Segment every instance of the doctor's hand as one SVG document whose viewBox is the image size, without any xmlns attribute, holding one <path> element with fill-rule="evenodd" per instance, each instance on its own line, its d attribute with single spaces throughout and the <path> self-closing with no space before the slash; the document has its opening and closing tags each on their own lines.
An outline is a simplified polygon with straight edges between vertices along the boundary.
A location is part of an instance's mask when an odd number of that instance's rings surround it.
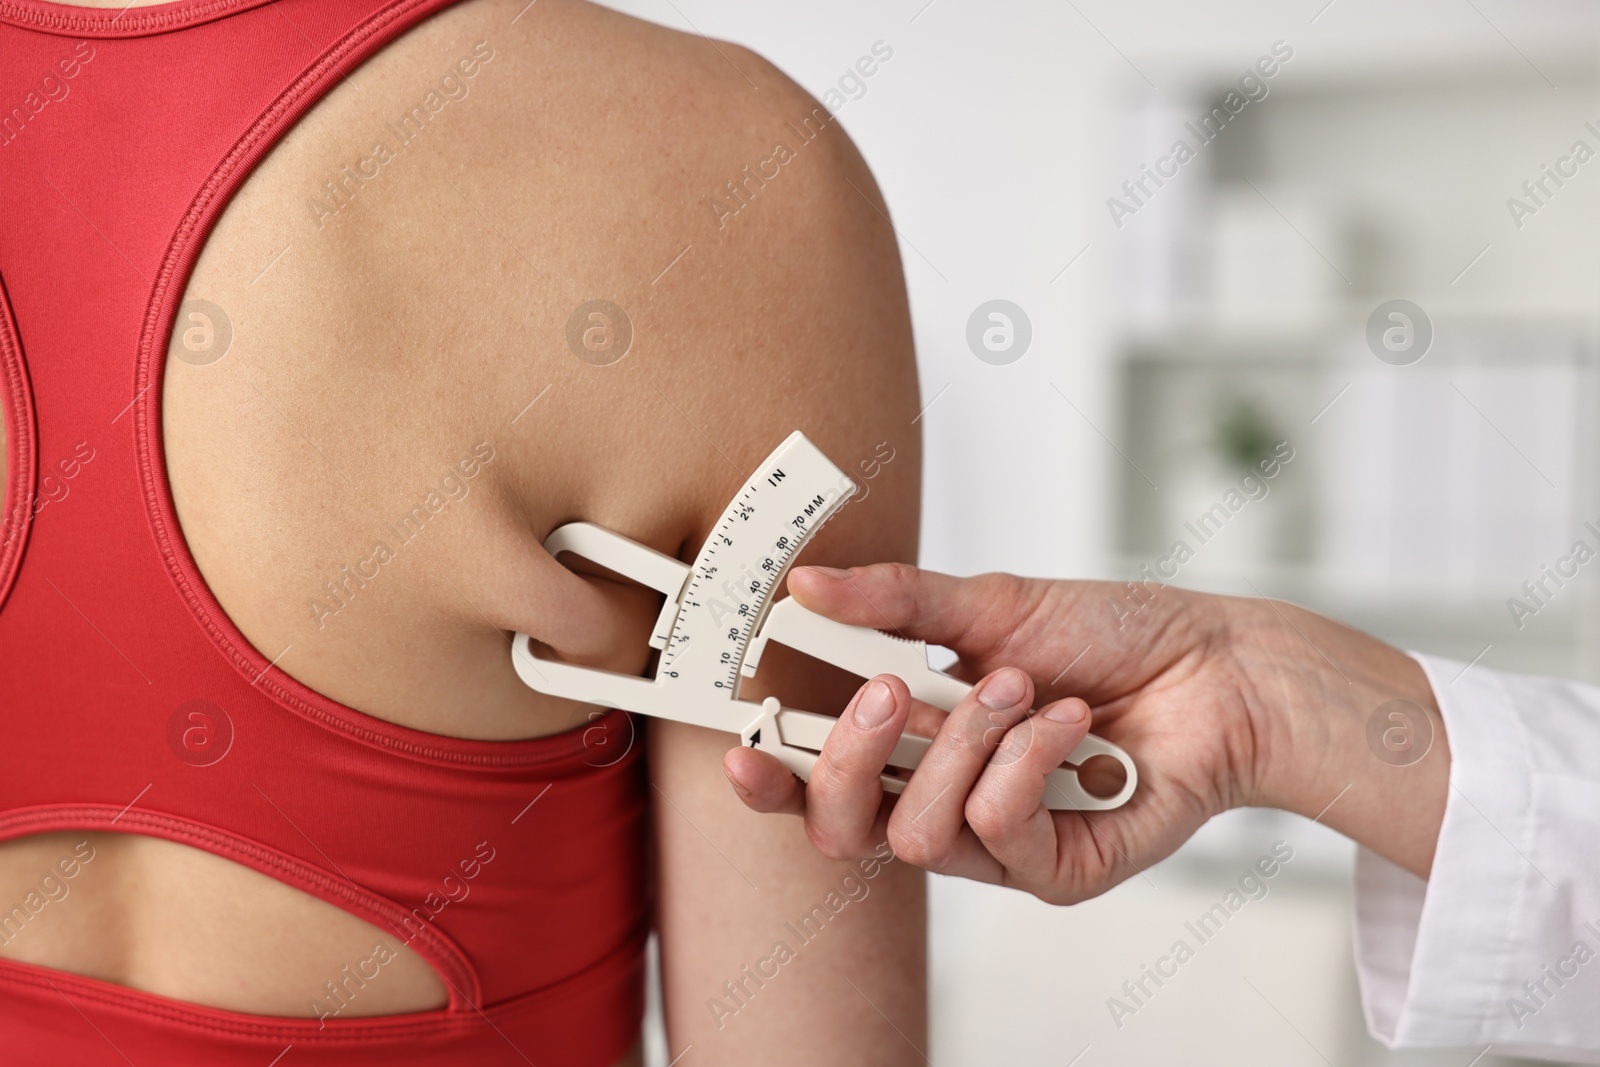
<svg viewBox="0 0 1600 1067">
<path fill-rule="evenodd" d="M 949 716 L 912 699 L 901 680 L 884 674 L 863 686 L 832 731 L 808 783 L 801 783 L 770 755 L 742 747 L 728 752 L 724 769 L 745 803 L 757 811 L 802 814 L 812 843 L 835 859 L 862 857 L 887 838 L 899 857 L 930 870 L 1020 888 L 1053 903 L 1071 903 L 1097 895 L 1170 854 L 1210 817 L 1235 806 L 1273 806 L 1319 819 L 1421 876 L 1428 874 L 1448 787 L 1448 752 L 1431 687 L 1417 663 L 1376 639 L 1290 605 L 1260 599 L 1211 596 L 1148 583 L 1045 581 L 998 574 L 959 579 L 900 564 L 882 564 L 845 571 L 800 567 L 789 578 L 790 592 L 806 607 L 832 618 L 948 647 L 960 656 L 953 673 L 978 686 Z M 1139 769 L 1139 786 L 1126 806 L 1105 812 L 1051 811 L 1044 806 L 1045 779 L 1092 727 L 1094 733 L 1125 748 Z M 1368 745 L 1368 722 L 1386 702 L 1409 700 L 1434 726 L 1427 755 L 1404 767 L 1380 759 Z M 935 738 L 901 797 L 884 794 L 878 777 L 907 723 L 911 732 Z M 1091 761 L 1080 773 L 1089 791 L 1110 795 L 1121 783 Z"/>
</svg>

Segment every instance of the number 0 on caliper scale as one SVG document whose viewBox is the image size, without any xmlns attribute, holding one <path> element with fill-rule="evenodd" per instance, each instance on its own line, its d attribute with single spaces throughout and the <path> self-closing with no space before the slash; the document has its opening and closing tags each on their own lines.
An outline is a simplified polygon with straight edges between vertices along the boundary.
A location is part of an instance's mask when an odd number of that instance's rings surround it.
<svg viewBox="0 0 1600 1067">
<path fill-rule="evenodd" d="M 661 652 L 653 680 L 536 658 L 526 634 L 515 635 L 512 660 L 523 683 L 546 694 L 738 734 L 744 744 L 771 753 L 803 780 L 808 777 L 835 718 L 782 707 L 775 696 L 758 703 L 739 699 L 741 680 L 754 675 L 767 642 L 775 641 L 864 677 L 890 672 L 904 680 L 914 698 L 948 711 L 954 709 L 972 686 L 928 666 L 925 643 L 839 623 L 808 611 L 791 598 L 773 602 L 788 567 L 812 535 L 858 487 L 799 432 L 792 433 L 766 461 L 727 507 L 692 567 L 596 525 L 579 522 L 557 528 L 544 543 L 553 557 L 568 551 L 666 594 L 649 644 Z M 1136 789 L 1136 768 L 1119 747 L 1090 735 L 1067 758 L 1074 766 L 1095 755 L 1113 756 L 1126 769 L 1126 782 L 1115 796 L 1098 797 L 1082 789 L 1072 765 L 1055 770 L 1048 779 L 1044 802 L 1052 809 L 1101 810 L 1122 806 Z M 888 765 L 913 770 L 931 742 L 910 734 L 900 737 Z M 884 789 L 899 793 L 904 780 L 884 774 Z"/>
</svg>

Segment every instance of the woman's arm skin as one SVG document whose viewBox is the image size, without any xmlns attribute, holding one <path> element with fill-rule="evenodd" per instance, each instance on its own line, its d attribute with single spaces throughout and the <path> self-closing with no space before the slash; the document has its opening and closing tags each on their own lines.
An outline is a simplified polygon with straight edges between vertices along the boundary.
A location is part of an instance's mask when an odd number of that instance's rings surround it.
<svg viewBox="0 0 1600 1067">
<path fill-rule="evenodd" d="M 700 493 L 713 503 L 678 555 L 690 558 L 750 472 L 794 428 L 864 485 L 805 550 L 809 562 L 837 564 L 916 557 L 921 458 L 910 322 L 894 235 L 870 174 L 841 129 L 830 123 L 752 197 L 723 230 L 709 213 L 670 299 L 651 323 L 652 342 L 685 354 L 672 360 L 685 376 L 708 383 L 703 393 L 671 387 L 682 410 L 684 451 L 711 459 Z M 732 736 L 670 722 L 650 722 L 649 755 L 659 855 L 659 917 L 670 1059 L 694 1046 L 685 1064 L 813 1065 L 819 1063 L 921 1064 L 925 1047 L 924 875 L 908 863 L 829 859 L 812 848 L 798 822 L 765 819 L 747 810 L 730 791 L 720 763 Z M 753 701 L 773 692 L 789 707 L 830 710 L 843 704 L 857 683 L 848 675 L 774 647 L 739 695 Z M 817 105 L 753 56 L 731 48 L 732 61 L 761 83 L 764 102 L 743 135 L 751 160 L 770 153 L 773 140 L 791 141 Z M 705 445 L 694 427 L 703 427 L 727 460 Z M 882 837 L 862 848 L 863 858 L 884 844 Z"/>
<path fill-rule="evenodd" d="M 894 711 L 880 727 L 865 730 L 847 714 L 830 737 L 820 772 L 805 787 L 764 754 L 740 749 L 726 754 L 725 766 L 745 802 L 756 810 L 804 813 L 809 836 L 826 855 L 853 856 L 886 835 L 902 858 L 929 869 L 1018 887 L 1054 903 L 1071 903 L 1093 897 L 1170 854 L 1214 814 L 1240 806 L 1275 807 L 1316 818 L 1423 878 L 1428 875 L 1448 793 L 1449 754 L 1433 693 L 1420 667 L 1402 653 L 1362 633 L 1287 604 L 1114 583 L 1028 580 L 998 573 L 965 580 L 888 563 L 844 572 L 807 567 L 790 576 L 791 593 L 812 609 L 853 624 L 887 628 L 956 650 L 962 677 L 984 681 L 972 697 L 939 724 L 935 744 L 898 802 L 883 797 L 876 775 L 909 715 L 926 718 L 932 709 L 916 707 L 898 679 L 882 676 L 894 697 Z M 1052 812 L 1041 806 L 1045 776 L 1083 737 L 1082 703 L 1093 709 L 1093 732 L 1126 748 L 1140 769 L 1139 789 L 1124 808 L 1100 813 Z M 1368 744 L 1368 723 L 1382 704 L 1399 698 L 1421 708 L 1434 725 L 1432 747 L 1416 762 L 1400 767 L 1381 759 Z M 1018 674 L 1025 691 L 1012 710 L 992 713 L 977 702 L 1007 674 Z"/>
</svg>

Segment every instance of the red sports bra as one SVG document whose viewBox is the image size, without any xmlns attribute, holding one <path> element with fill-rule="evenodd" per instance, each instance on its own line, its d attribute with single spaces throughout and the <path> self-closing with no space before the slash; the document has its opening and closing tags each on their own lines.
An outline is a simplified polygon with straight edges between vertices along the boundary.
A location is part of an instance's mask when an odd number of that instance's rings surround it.
<svg viewBox="0 0 1600 1067">
<path fill-rule="evenodd" d="M 9 466 L 0 536 L 0 840 L 55 830 L 120 831 L 161 837 L 215 853 L 323 899 L 403 939 L 437 970 L 450 994 L 446 1008 L 403 1016 L 282 1019 L 204 1008 L 49 969 L 0 960 L 0 1062 L 9 1063 L 249 1065 L 612 1065 L 635 1042 L 643 1009 L 643 945 L 647 930 L 645 782 L 627 717 L 613 712 L 586 731 L 511 744 L 451 739 L 401 728 L 328 700 L 283 674 L 241 636 L 207 589 L 184 543 L 166 481 L 160 432 L 163 365 L 178 305 L 203 242 L 229 199 L 273 144 L 343 75 L 449 0 L 193 0 L 117 12 L 26 0 L 0 0 L 0 399 L 4 402 Z M 10 939 L 61 892 L 84 857 L 64 856 L 22 900 L 0 900 L 0 938 Z M 322 993 L 357 989 L 384 961 L 353 959 Z"/>
</svg>

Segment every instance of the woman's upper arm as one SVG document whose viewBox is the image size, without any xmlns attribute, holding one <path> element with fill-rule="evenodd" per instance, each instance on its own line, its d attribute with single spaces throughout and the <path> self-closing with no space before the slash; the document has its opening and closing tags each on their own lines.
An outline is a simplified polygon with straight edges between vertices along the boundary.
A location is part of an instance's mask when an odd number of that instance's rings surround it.
<svg viewBox="0 0 1600 1067">
<path fill-rule="evenodd" d="M 843 565 L 916 558 L 921 463 L 916 379 L 908 312 L 894 236 L 868 171 L 835 121 L 807 141 L 790 144 L 791 155 L 713 234 L 687 300 L 702 361 L 677 363 L 697 407 L 684 412 L 724 453 L 734 486 L 788 433 L 799 428 L 861 487 L 801 556 L 804 562 Z M 672 723 L 650 722 L 650 769 L 659 853 L 659 921 L 671 1056 L 692 1044 L 695 1063 L 922 1062 L 925 1043 L 924 887 L 921 872 L 893 860 L 886 844 L 880 860 L 851 863 L 827 860 L 810 845 L 800 821 L 754 815 L 739 802 L 720 767 L 736 737 Z M 858 682 L 774 645 L 741 696 L 777 694 L 786 706 L 833 712 L 844 705 Z M 746 133 L 753 164 L 826 112 L 799 91 L 778 85 L 761 130 Z M 708 501 L 701 537 L 727 501 Z"/>
</svg>

